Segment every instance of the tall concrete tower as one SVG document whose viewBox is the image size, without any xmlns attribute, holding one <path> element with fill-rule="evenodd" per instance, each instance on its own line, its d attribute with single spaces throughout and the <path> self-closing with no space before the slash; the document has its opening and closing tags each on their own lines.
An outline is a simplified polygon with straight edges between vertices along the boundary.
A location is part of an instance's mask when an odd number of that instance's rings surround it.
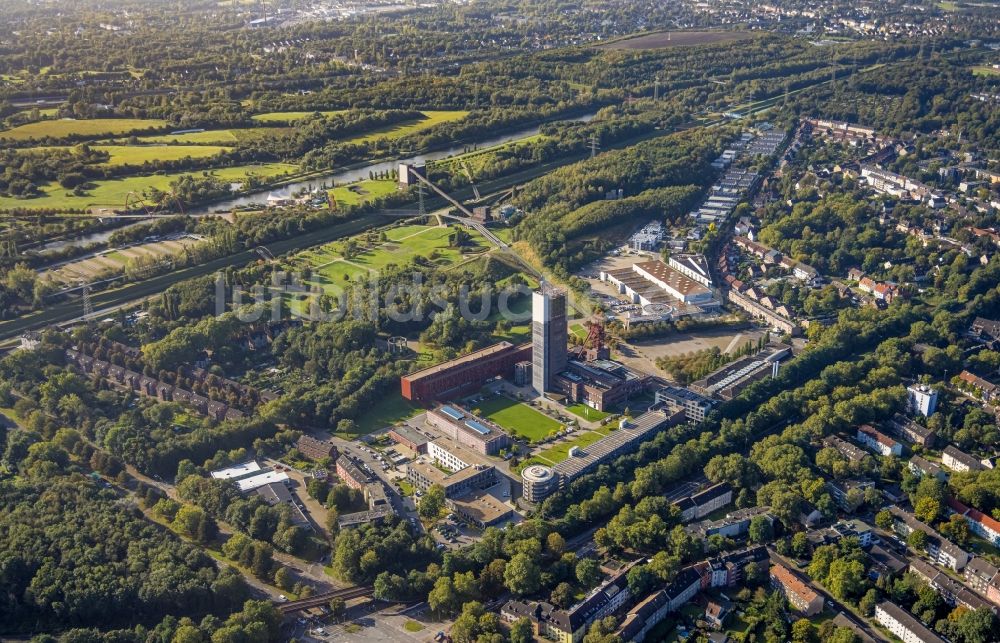
<svg viewBox="0 0 1000 643">
<path fill-rule="evenodd" d="M 540 394 L 550 389 L 552 377 L 565 370 L 567 359 L 567 334 L 566 293 L 543 284 L 541 288 L 533 293 L 532 302 L 532 386 Z"/>
</svg>

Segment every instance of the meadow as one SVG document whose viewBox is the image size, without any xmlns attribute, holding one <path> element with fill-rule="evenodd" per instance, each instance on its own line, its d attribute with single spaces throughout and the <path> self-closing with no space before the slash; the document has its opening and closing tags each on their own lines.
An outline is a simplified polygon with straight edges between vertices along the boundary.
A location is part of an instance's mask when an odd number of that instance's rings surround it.
<svg viewBox="0 0 1000 643">
<path fill-rule="evenodd" d="M 80 210 L 95 207 L 122 208 L 127 195 L 131 192 L 140 193 L 152 187 L 169 192 L 171 182 L 179 177 L 186 175 L 201 175 L 201 172 L 184 172 L 180 173 L 133 177 L 95 182 L 94 187 L 81 196 L 76 196 L 55 182 L 43 187 L 43 196 L 29 199 L 20 199 L 9 197 L 0 197 L 0 210 L 17 208 L 29 209 Z M 288 164 L 274 163 L 270 164 L 240 166 L 210 170 L 211 175 L 225 182 L 239 182 L 251 175 L 272 179 L 297 172 L 298 166 Z"/>
<path fill-rule="evenodd" d="M 127 135 L 134 132 L 168 128 L 169 124 L 165 121 L 157 119 L 135 119 L 113 118 L 111 119 L 99 119 L 81 120 L 67 119 L 39 121 L 18 126 L 9 130 L 0 131 L 0 140 L 5 139 L 20 141 L 50 137 L 59 138 L 77 136 L 94 138 L 98 137 Z"/>
</svg>

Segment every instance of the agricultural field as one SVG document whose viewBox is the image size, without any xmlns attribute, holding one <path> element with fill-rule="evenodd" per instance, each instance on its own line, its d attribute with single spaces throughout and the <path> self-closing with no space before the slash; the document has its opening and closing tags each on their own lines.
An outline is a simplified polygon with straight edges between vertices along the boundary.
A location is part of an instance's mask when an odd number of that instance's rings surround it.
<svg viewBox="0 0 1000 643">
<path fill-rule="evenodd" d="M 599 49 L 620 50 L 642 50 L 684 46 L 706 45 L 731 42 L 748 39 L 753 36 L 748 33 L 721 31 L 675 31 L 673 32 L 657 32 L 598 45 Z"/>
<path fill-rule="evenodd" d="M 95 182 L 95 187 L 81 196 L 75 196 L 57 183 L 51 183 L 43 188 L 43 196 L 30 199 L 20 199 L 9 197 L 0 197 L 0 210 L 17 208 L 30 210 L 34 209 L 81 210 L 93 207 L 123 208 L 126 197 L 133 192 L 140 194 L 145 190 L 152 187 L 169 192 L 171 182 L 181 176 L 201 173 L 197 172 L 131 177 L 120 179 Z M 273 179 L 296 173 L 299 167 L 291 164 L 274 163 L 270 164 L 240 166 L 210 170 L 212 175 L 223 181 L 230 182 L 239 182 L 252 175 Z"/>
<path fill-rule="evenodd" d="M 528 405 L 503 396 L 495 396 L 476 404 L 475 413 L 493 422 L 511 433 L 525 438 L 532 442 L 537 442 L 546 437 L 555 430 L 559 430 L 562 426 L 559 422 L 534 409 Z"/>
<path fill-rule="evenodd" d="M 22 125 L 6 131 L 0 131 L 0 140 L 6 139 L 20 141 L 49 137 L 60 138 L 72 136 L 78 136 L 91 138 L 127 135 L 133 132 L 167 128 L 169 125 L 166 121 L 157 119 L 133 119 L 114 118 L 110 119 L 75 120 L 67 119 L 40 121 Z"/>
<path fill-rule="evenodd" d="M 184 249 L 198 242 L 200 238 L 190 235 L 186 235 L 175 239 L 137 245 L 105 252 L 95 256 L 67 263 L 57 268 L 42 273 L 40 277 L 64 286 L 70 286 L 110 278 L 123 273 L 129 261 L 137 259 L 146 259 L 163 260 L 182 253 Z"/>
</svg>

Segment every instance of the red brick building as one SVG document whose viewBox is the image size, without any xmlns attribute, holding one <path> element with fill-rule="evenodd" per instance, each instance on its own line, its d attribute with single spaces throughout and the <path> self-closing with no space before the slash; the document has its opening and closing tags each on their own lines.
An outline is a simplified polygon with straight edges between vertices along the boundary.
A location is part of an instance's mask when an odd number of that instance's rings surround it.
<svg viewBox="0 0 1000 643">
<path fill-rule="evenodd" d="M 488 380 L 498 377 L 512 378 L 515 364 L 522 361 L 530 361 L 532 356 L 532 347 L 530 343 L 516 346 L 508 342 L 501 342 L 456 359 L 421 370 L 401 378 L 401 392 L 403 397 L 412 402 L 428 405 L 437 400 L 445 400 L 477 392 Z"/>
</svg>

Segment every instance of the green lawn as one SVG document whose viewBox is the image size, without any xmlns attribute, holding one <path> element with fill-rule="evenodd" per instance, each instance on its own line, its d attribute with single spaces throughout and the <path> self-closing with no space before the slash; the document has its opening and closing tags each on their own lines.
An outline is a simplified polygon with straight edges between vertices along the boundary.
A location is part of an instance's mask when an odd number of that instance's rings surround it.
<svg viewBox="0 0 1000 643">
<path fill-rule="evenodd" d="M 524 437 L 533 442 L 546 437 L 553 431 L 561 428 L 561 423 L 543 414 L 526 404 L 501 396 L 495 396 L 475 405 L 481 415 L 514 434 Z"/>
<path fill-rule="evenodd" d="M 611 415 L 611 413 L 600 411 L 582 403 L 577 403 L 566 407 L 566 410 L 575 415 L 589 421 L 599 421 L 603 420 Z"/>
<path fill-rule="evenodd" d="M 583 325 L 578 323 L 570 326 L 569 330 L 572 334 L 581 339 L 586 339 L 588 335 L 588 331 Z"/>
<path fill-rule="evenodd" d="M 421 409 L 412 405 L 403 398 L 398 391 L 384 397 L 376 403 L 366 412 L 356 419 L 357 431 L 354 435 L 337 433 L 337 435 L 346 439 L 353 439 L 361 435 L 366 435 L 374 431 L 388 427 L 396 423 L 410 418 L 419 413 Z"/>
<path fill-rule="evenodd" d="M 419 622 L 411 620 L 405 622 L 403 627 L 406 631 L 415 633 L 424 630 L 426 626 Z"/>
<path fill-rule="evenodd" d="M 979 66 L 975 66 L 972 70 L 974 75 L 981 76 L 991 76 L 1000 75 L 1000 69 L 996 69 L 990 66 L 983 65 Z"/>
<path fill-rule="evenodd" d="M 158 119 L 104 119 L 82 120 L 63 119 L 42 121 L 22 125 L 9 130 L 0 132 L 0 139 L 25 140 L 33 138 L 79 136 L 94 137 L 126 135 L 133 132 L 151 129 L 160 129 L 170 126 L 166 121 Z"/>
<path fill-rule="evenodd" d="M 166 191 L 170 189 L 169 184 L 174 180 L 186 174 L 200 175 L 200 172 L 182 173 L 133 177 L 95 182 L 96 187 L 89 191 L 83 196 L 75 196 L 57 183 L 50 183 L 42 188 L 43 196 L 30 199 L 19 199 L 7 197 L 0 197 L 0 209 L 12 208 L 65 210 L 84 209 L 95 206 L 115 208 L 123 208 L 126 196 L 131 192 L 141 193 L 148 188 L 153 187 Z M 299 167 L 289 164 L 275 163 L 271 164 L 239 166 L 210 170 L 212 175 L 225 182 L 238 182 L 243 180 L 249 175 L 255 175 L 270 179 L 297 172 Z"/>
<path fill-rule="evenodd" d="M 394 180 L 363 180 L 350 184 L 336 187 L 329 191 L 332 198 L 336 200 L 338 205 L 356 205 L 395 193 L 398 188 L 398 183 Z"/>
<path fill-rule="evenodd" d="M 576 437 L 571 440 L 562 443 L 538 453 L 535 457 L 548 461 L 554 465 L 560 463 L 568 457 L 570 449 L 575 446 L 585 449 L 601 439 L 606 435 L 593 431 L 581 431 L 574 434 Z"/>
</svg>

